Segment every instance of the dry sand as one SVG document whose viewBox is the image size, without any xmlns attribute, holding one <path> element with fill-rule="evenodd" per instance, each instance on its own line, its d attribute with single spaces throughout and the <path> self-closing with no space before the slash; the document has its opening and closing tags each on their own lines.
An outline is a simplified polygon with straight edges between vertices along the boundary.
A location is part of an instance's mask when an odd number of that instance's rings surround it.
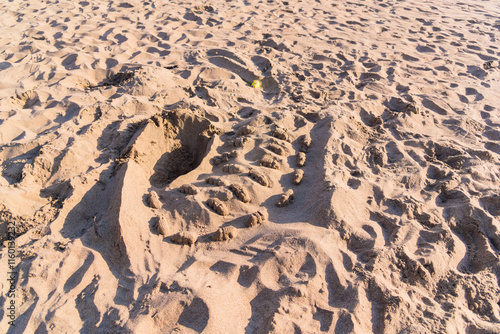
<svg viewBox="0 0 500 334">
<path fill-rule="evenodd" d="M 0 264 L 0 332 L 13 333 L 500 333 L 500 68 L 500 6 L 498 1 L 351 1 L 221 1 L 4 0 L 0 5 L 0 239 L 3 243 Z M 16 224 L 17 280 L 15 299 L 8 296 L 8 225 Z M 10 301 L 16 301 L 16 326 L 8 326 Z M 259 79 L 263 87 L 251 88 L 250 82 Z"/>
</svg>

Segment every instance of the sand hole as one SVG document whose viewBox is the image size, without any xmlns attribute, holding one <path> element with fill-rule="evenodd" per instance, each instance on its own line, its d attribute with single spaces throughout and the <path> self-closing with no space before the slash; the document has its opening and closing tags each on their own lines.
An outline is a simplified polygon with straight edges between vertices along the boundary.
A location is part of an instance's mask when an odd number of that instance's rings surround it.
<svg viewBox="0 0 500 334">
<path fill-rule="evenodd" d="M 214 134 L 214 128 L 209 120 L 181 112 L 173 112 L 163 116 L 158 116 L 154 120 L 164 133 L 164 142 L 157 145 L 158 150 L 165 150 L 162 152 L 155 152 L 159 158 L 156 162 L 153 168 L 154 172 L 150 178 L 150 181 L 153 186 L 162 188 L 168 185 L 180 176 L 188 173 L 198 167 L 206 154 L 208 144 L 212 135 Z"/>
</svg>

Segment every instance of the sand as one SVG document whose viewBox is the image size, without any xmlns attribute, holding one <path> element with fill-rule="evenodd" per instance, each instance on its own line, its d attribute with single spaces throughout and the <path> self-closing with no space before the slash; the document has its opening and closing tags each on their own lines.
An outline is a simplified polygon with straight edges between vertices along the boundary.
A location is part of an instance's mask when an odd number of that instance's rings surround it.
<svg viewBox="0 0 500 334">
<path fill-rule="evenodd" d="M 497 1 L 297 1 L 216 0 L 208 1 L 123 0 L 51 1 L 8 0 L 0 3 L 0 272 L 0 332 L 13 333 L 500 333 L 500 48 L 500 8 Z M 10 325 L 9 304 L 15 302 L 15 326 Z M 9 268 L 9 249 L 16 250 L 15 266 Z M 9 271 L 17 277 L 10 297 Z M 250 86 L 259 79 L 261 88 Z"/>
</svg>

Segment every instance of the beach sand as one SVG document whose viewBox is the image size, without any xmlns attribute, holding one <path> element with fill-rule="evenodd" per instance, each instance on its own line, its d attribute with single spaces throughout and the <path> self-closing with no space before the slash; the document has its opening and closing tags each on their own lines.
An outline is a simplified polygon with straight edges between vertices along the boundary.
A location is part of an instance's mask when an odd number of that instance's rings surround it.
<svg viewBox="0 0 500 334">
<path fill-rule="evenodd" d="M 11 0 L 0 3 L 0 243 L 0 332 L 13 333 L 500 333 L 500 6 L 497 1 L 374 1 L 285 1 L 227 0 L 201 1 L 129 0 L 43 1 Z M 16 251 L 15 266 L 9 267 L 10 251 Z M 15 326 L 7 308 L 14 303 Z M 18 282 L 11 288 L 10 274 Z"/>
</svg>

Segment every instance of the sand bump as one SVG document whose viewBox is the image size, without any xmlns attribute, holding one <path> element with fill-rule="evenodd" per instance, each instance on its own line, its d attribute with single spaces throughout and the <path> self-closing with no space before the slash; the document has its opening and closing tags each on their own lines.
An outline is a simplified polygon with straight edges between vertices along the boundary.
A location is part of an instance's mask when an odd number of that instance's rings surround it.
<svg viewBox="0 0 500 334">
<path fill-rule="evenodd" d="M 158 209 L 162 207 L 162 203 L 158 195 L 155 191 L 150 191 L 147 198 L 148 200 L 148 205 L 152 208 Z"/>
<path fill-rule="evenodd" d="M 290 189 L 281 195 L 277 203 L 276 202 L 276 206 L 280 207 L 284 207 L 287 206 L 293 202 L 294 198 L 294 191 L 291 189 Z"/>
<path fill-rule="evenodd" d="M 263 223 L 265 219 L 265 217 L 263 213 L 259 211 L 256 212 L 249 215 L 245 223 L 245 226 L 248 227 L 253 227 L 259 225 Z"/>
<path fill-rule="evenodd" d="M 172 235 L 171 238 L 172 242 L 179 244 L 188 245 L 193 245 L 197 240 L 198 239 L 198 235 L 194 232 L 179 232 L 179 233 Z"/>
<path fill-rule="evenodd" d="M 297 185 L 301 184 L 302 181 L 304 176 L 304 171 L 300 169 L 296 169 L 293 174 L 292 179 L 293 184 Z"/>
<path fill-rule="evenodd" d="M 226 226 L 218 229 L 211 237 L 213 241 L 224 241 L 232 239 L 236 237 L 237 235 L 237 230 L 235 227 L 231 226 Z"/>
<path fill-rule="evenodd" d="M 227 208 L 223 202 L 217 198 L 209 198 L 207 201 L 207 205 L 211 208 L 218 214 L 222 216 L 225 216 L 229 214 L 229 212 Z"/>
</svg>

